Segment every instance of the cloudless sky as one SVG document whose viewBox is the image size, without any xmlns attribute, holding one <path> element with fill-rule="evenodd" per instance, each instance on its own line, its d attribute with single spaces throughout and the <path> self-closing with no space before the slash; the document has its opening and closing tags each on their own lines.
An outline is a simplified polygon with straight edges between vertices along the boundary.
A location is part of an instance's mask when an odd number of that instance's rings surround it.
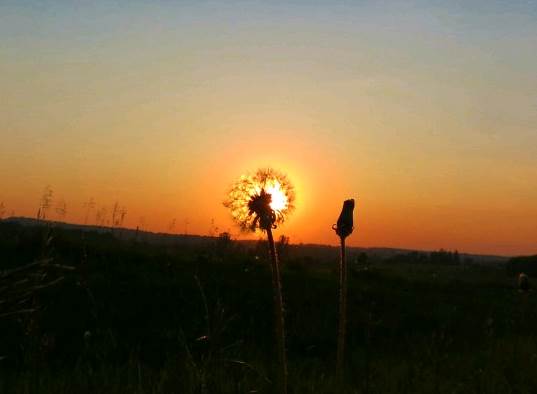
<svg viewBox="0 0 537 394">
<path fill-rule="evenodd" d="M 83 203 L 93 196 L 99 206 L 110 208 L 117 200 L 128 209 L 126 224 L 163 232 L 176 217 L 176 232 L 184 232 L 187 219 L 189 233 L 209 233 L 212 219 L 218 228 L 239 235 L 222 203 L 229 185 L 241 174 L 267 165 L 286 171 L 297 187 L 297 211 L 278 232 L 288 234 L 293 242 L 337 243 L 332 227 L 346 197 L 357 198 L 356 230 L 349 240 L 350 245 L 431 249 L 444 248 L 483 253 L 514 254 L 537 253 L 537 1 L 425 1 L 421 2 L 317 1 L 194 1 L 0 1 L 0 195 L 8 214 L 35 216 L 42 190 L 50 184 L 55 198 L 67 201 L 67 221 L 83 222 Z"/>
</svg>

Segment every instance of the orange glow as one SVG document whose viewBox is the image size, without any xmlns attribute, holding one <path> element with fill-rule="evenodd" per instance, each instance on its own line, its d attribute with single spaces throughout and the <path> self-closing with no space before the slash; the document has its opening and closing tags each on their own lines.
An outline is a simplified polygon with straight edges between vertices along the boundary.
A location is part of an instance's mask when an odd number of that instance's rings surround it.
<svg viewBox="0 0 537 394">
<path fill-rule="evenodd" d="M 124 226 L 158 232 L 205 234 L 229 231 L 234 238 L 256 238 L 255 234 L 248 235 L 240 232 L 222 203 L 231 180 L 248 168 L 262 168 L 269 164 L 286 172 L 296 189 L 295 211 L 277 231 L 288 236 L 292 243 L 319 243 L 336 245 L 338 241 L 330 227 L 335 223 L 344 198 L 356 197 L 355 230 L 348 240 L 350 246 L 370 246 L 423 249 L 458 249 L 462 252 L 488 253 L 509 255 L 535 253 L 535 237 L 537 226 L 536 191 L 529 180 L 532 167 L 517 178 L 508 177 L 508 173 L 516 171 L 514 162 L 492 173 L 478 165 L 465 178 L 473 181 L 460 185 L 460 178 L 442 172 L 441 160 L 431 161 L 431 168 L 421 167 L 402 177 L 400 169 L 413 162 L 399 162 L 385 156 L 380 160 L 363 151 L 355 165 L 336 150 L 333 142 L 325 140 L 307 140 L 300 131 L 286 129 L 281 125 L 260 130 L 259 134 L 247 137 L 247 124 L 243 134 L 238 126 L 233 138 L 238 142 L 225 145 L 225 141 L 180 155 L 178 161 L 172 154 L 173 140 L 157 141 L 148 149 L 151 154 L 145 156 L 135 147 L 130 147 L 124 164 L 102 159 L 92 169 L 89 162 L 72 163 L 68 168 L 60 165 L 72 154 L 68 151 L 59 152 L 55 161 L 38 152 L 24 162 L 16 157 L 0 157 L 0 169 L 13 168 L 12 173 L 5 173 L 0 199 L 5 205 L 4 216 L 19 215 L 35 217 L 43 188 L 49 184 L 54 191 L 53 207 L 61 198 L 67 202 L 66 221 L 84 224 L 87 210 L 83 206 L 93 196 L 97 206 L 88 214 L 88 224 L 95 224 L 97 210 L 105 207 L 110 217 L 115 201 L 127 209 Z M 275 139 L 264 143 L 264 152 L 252 151 L 249 147 L 261 145 L 265 134 L 276 135 Z M 190 168 L 188 159 L 197 156 L 206 158 Z M 57 219 L 56 211 L 50 210 L 51 219 Z M 435 177 L 428 177 L 429 170 L 435 172 Z M 274 197 L 275 204 L 280 204 L 280 197 Z M 283 146 L 277 142 L 284 138 L 286 142 Z"/>
<path fill-rule="evenodd" d="M 301 6 L 266 6 L 258 1 L 240 12 L 223 2 L 213 2 L 214 12 L 193 3 L 183 10 L 182 2 L 163 2 L 155 11 L 134 7 L 100 16 L 64 6 L 42 18 L 39 7 L 14 6 L 14 17 L 6 17 L 0 27 L 8 41 L 2 48 L 2 89 L 2 124 L 0 128 L 0 203 L 4 203 L 3 216 L 36 216 L 42 191 L 49 184 L 55 193 L 47 217 L 60 219 L 57 203 L 66 202 L 65 220 L 76 223 L 110 221 L 116 202 L 127 211 L 122 225 L 157 232 L 212 234 L 229 230 L 234 238 L 255 239 L 258 235 L 241 233 L 223 203 L 231 181 L 248 169 L 274 167 L 286 173 L 296 189 L 295 210 L 278 230 L 294 243 L 338 244 L 333 228 L 344 199 L 356 198 L 355 230 L 346 243 L 351 246 L 391 247 L 428 250 L 443 248 L 469 252 L 513 255 L 537 253 L 537 119 L 534 105 L 537 59 L 533 41 L 522 38 L 537 35 L 532 13 L 520 8 L 520 15 L 497 11 L 498 21 L 509 15 L 512 25 L 502 23 L 501 41 L 494 23 L 471 11 L 464 23 L 448 14 L 437 7 L 407 7 L 387 13 L 380 7 L 321 5 L 311 13 Z M 281 185 L 268 186 L 274 211 L 285 211 L 287 205 Z M 96 207 L 86 208 L 91 197 Z"/>
</svg>

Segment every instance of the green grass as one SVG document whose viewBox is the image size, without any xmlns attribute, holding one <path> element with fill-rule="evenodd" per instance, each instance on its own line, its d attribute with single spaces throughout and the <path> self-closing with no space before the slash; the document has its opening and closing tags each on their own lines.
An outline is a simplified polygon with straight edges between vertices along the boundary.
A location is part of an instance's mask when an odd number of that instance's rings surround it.
<svg viewBox="0 0 537 394">
<path fill-rule="evenodd" d="M 15 267 L 47 254 L 57 263 L 78 267 L 59 285 L 40 293 L 33 302 L 42 309 L 30 317 L 0 320 L 0 385 L 0 393 L 270 393 L 275 369 L 271 283 L 269 262 L 236 245 L 230 248 L 209 242 L 202 247 L 175 246 L 161 247 L 118 240 L 107 234 L 90 234 L 54 229 L 52 245 L 43 246 L 43 229 L 0 224 L 0 269 Z M 345 387 L 337 386 L 334 372 L 337 325 L 337 252 L 334 248 L 334 265 L 311 257 L 309 266 L 290 257 L 284 262 L 283 281 L 286 316 L 290 393 L 531 393 L 537 388 L 537 302 L 533 293 L 528 296 L 516 292 L 514 276 L 499 268 L 450 266 L 424 264 L 375 262 L 365 271 L 354 265 L 349 276 L 348 360 Z M 92 332 L 90 339 L 83 337 L 86 331 Z"/>
</svg>

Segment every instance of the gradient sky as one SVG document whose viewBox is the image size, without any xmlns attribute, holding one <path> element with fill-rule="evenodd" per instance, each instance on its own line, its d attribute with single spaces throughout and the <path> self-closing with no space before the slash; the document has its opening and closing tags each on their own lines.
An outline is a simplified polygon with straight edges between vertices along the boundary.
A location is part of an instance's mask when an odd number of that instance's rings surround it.
<svg viewBox="0 0 537 394">
<path fill-rule="evenodd" d="M 148 1 L 0 1 L 0 199 L 10 214 L 35 216 L 42 191 L 47 184 L 68 204 L 67 221 L 83 221 L 83 203 L 92 196 L 100 206 L 111 207 L 116 200 L 128 208 L 126 224 L 135 228 L 142 220 L 146 229 L 164 232 L 173 218 L 177 218 L 176 232 L 183 232 L 186 219 L 189 233 L 209 233 L 212 218 L 219 229 L 239 234 L 222 204 L 229 186 L 240 174 L 264 165 L 286 171 L 297 187 L 297 211 L 278 232 L 288 234 L 293 242 L 337 243 L 331 226 L 337 219 L 343 198 L 357 198 L 356 229 L 348 242 L 352 245 L 430 249 L 445 248 L 479 253 L 516 254 L 537 253 L 537 1 L 447 1 L 405 2 L 331 1 L 212 2 Z"/>
</svg>

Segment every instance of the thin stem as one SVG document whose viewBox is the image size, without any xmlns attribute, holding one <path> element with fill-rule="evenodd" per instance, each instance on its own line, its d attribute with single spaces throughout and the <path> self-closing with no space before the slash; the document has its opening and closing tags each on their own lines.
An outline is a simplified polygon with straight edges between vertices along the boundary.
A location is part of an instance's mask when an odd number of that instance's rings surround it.
<svg viewBox="0 0 537 394">
<path fill-rule="evenodd" d="M 345 344 L 347 316 L 347 271 L 345 243 L 345 237 L 340 237 L 341 244 L 340 273 L 340 286 L 339 309 L 339 322 L 337 346 L 337 358 L 336 365 L 338 377 L 342 379 L 344 375 L 344 362 Z"/>
<path fill-rule="evenodd" d="M 287 394 L 287 364 L 285 344 L 284 311 L 281 279 L 277 255 L 271 228 L 267 228 L 267 233 L 271 259 L 274 306 L 275 329 L 278 353 L 278 359 L 280 366 L 280 373 L 279 380 L 281 393 Z"/>
</svg>

